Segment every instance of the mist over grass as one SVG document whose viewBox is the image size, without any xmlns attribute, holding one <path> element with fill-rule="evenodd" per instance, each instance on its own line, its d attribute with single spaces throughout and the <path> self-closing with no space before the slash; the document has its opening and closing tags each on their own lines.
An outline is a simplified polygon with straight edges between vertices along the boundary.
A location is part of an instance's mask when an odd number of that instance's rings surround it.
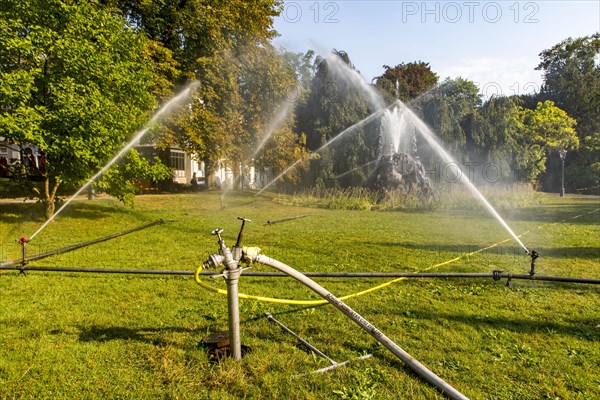
<svg viewBox="0 0 600 400">
<path fill-rule="evenodd" d="M 279 204 L 342 210 L 400 211 L 441 209 L 446 210 L 454 209 L 467 210 L 476 210 L 484 208 L 468 189 L 463 186 L 455 184 L 437 188 L 436 193 L 432 198 L 423 198 L 416 194 L 399 190 L 387 190 L 383 192 L 377 192 L 364 188 L 328 189 L 311 188 L 300 191 L 293 195 L 280 195 L 273 200 Z M 497 209 L 507 209 L 540 204 L 543 195 L 535 191 L 529 184 L 514 184 L 500 185 L 496 184 L 480 187 L 479 189 L 487 200 Z"/>
</svg>

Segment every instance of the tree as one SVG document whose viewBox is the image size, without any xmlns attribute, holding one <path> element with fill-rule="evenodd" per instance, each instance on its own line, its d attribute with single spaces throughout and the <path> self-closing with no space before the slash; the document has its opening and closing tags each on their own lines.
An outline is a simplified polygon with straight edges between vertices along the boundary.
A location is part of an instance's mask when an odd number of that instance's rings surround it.
<svg viewBox="0 0 600 400">
<path fill-rule="evenodd" d="M 552 101 L 539 102 L 535 110 L 526 109 L 521 107 L 518 114 L 520 140 L 518 142 L 523 146 L 525 151 L 519 154 L 527 156 L 527 160 L 519 159 L 520 171 L 523 177 L 532 182 L 538 182 L 539 175 L 545 171 L 548 154 L 562 149 L 569 150 L 575 149 L 580 145 L 575 128 L 577 122 L 563 110 L 555 106 Z"/>
<path fill-rule="evenodd" d="M 580 140 L 586 136 L 600 131 L 600 82 L 600 64 L 597 60 L 600 50 L 600 32 L 593 35 L 575 39 L 570 38 L 565 40 L 540 54 L 541 61 L 536 69 L 543 71 L 544 83 L 540 93 L 542 100 L 551 99 L 555 104 L 577 120 Z"/>
<path fill-rule="evenodd" d="M 501 179 L 511 179 L 516 175 L 524 175 L 523 171 L 529 164 L 529 158 L 532 154 L 530 146 L 519 142 L 520 138 L 519 134 L 521 126 L 519 122 L 519 113 L 521 101 L 515 97 L 497 97 L 493 96 L 480 107 L 477 112 L 470 115 L 467 131 L 467 144 L 471 159 L 476 162 L 480 162 L 485 164 L 490 163 L 497 166 Z"/>
<path fill-rule="evenodd" d="M 166 0 L 160 1 L 134 0 L 102 0 L 107 7 L 118 7 L 125 18 L 143 31 L 155 46 L 172 55 L 172 63 L 165 64 L 178 72 L 172 76 L 172 85 L 175 89 L 190 80 L 199 80 L 202 85 L 197 98 L 193 99 L 191 113 L 171 118 L 165 125 L 156 141 L 165 146 L 175 144 L 190 152 L 195 153 L 206 165 L 209 186 L 213 186 L 211 170 L 223 159 L 239 161 L 245 151 L 244 147 L 253 134 L 246 129 L 250 126 L 244 118 L 244 107 L 249 106 L 244 101 L 241 85 L 245 79 L 244 59 L 254 52 L 262 52 L 264 48 L 269 46 L 268 41 L 276 35 L 272 27 L 273 17 L 279 14 L 282 6 L 279 0 L 261 0 L 249 2 L 244 0 L 232 0 L 217 2 L 210 0 Z"/>
<path fill-rule="evenodd" d="M 300 70 L 296 70 L 296 65 L 290 64 L 287 58 L 268 43 L 241 55 L 238 83 L 240 93 L 243 135 L 234 138 L 233 143 L 237 150 L 232 159 L 235 164 L 246 166 L 253 163 L 260 169 L 270 168 L 274 171 L 281 171 L 304 154 L 304 141 L 301 135 L 297 135 L 293 132 L 294 122 L 294 110 L 300 91 L 300 83 L 298 73 L 303 73 L 301 64 Z M 299 171 L 291 171 L 286 177 L 290 180 L 297 180 Z"/>
<path fill-rule="evenodd" d="M 566 162 L 566 179 L 572 186 L 582 188 L 598 185 L 599 175 L 597 170 L 591 166 L 600 161 L 600 156 L 596 150 L 596 139 L 600 134 L 600 67 L 598 57 L 600 50 L 600 32 L 589 36 L 574 39 L 569 38 L 540 53 L 541 61 L 537 68 L 543 72 L 544 83 L 539 96 L 540 100 L 551 100 L 559 107 L 564 110 L 577 121 L 577 128 L 579 139 L 582 145 L 578 151 L 570 152 Z"/>
<path fill-rule="evenodd" d="M 160 158 L 156 157 L 150 162 L 136 151 L 132 149 L 117 165 L 112 167 L 105 172 L 97 184 L 102 190 L 126 204 L 133 206 L 134 200 L 134 196 L 138 191 L 140 187 L 136 187 L 136 182 L 145 180 L 149 182 L 159 182 L 171 177 L 171 169 L 162 163 Z"/>
<path fill-rule="evenodd" d="M 550 150 L 558 150 L 562 149 L 569 150 L 576 149 L 580 143 L 575 128 L 577 122 L 572 118 L 563 110 L 558 107 L 551 101 L 548 100 L 543 102 L 539 102 L 535 110 L 521 109 L 521 119 L 528 134 L 533 142 L 541 145 Z"/>
<path fill-rule="evenodd" d="M 345 133 L 343 138 L 337 138 L 335 144 L 325 149 L 319 150 L 346 129 L 362 120 L 375 110 L 371 109 L 363 94 L 354 86 L 334 73 L 326 59 L 318 58 L 315 62 L 317 72 L 311 82 L 309 94 L 297 108 L 296 119 L 296 132 L 300 135 L 306 135 L 306 147 L 313 152 L 319 151 L 318 158 L 313 159 L 311 167 L 312 171 L 312 180 L 322 186 L 329 187 L 339 184 L 334 176 L 347 172 L 376 159 L 378 150 L 379 139 L 377 135 L 368 132 L 367 127 L 362 126 Z M 342 51 L 334 51 L 334 56 L 338 57 L 352 69 L 348 54 Z M 360 176 L 353 177 L 349 175 L 346 178 L 348 184 L 362 180 Z M 356 174 L 360 175 L 361 171 L 357 170 Z"/>
<path fill-rule="evenodd" d="M 144 37 L 121 18 L 88 2 L 77 3 L 58 0 L 33 1 L 33 0 L 1 2 L 0 15 L 0 135 L 19 145 L 32 144 L 39 147 L 44 159 L 44 169 L 39 171 L 44 182 L 43 191 L 35 194 L 45 203 L 47 219 L 53 215 L 56 192 L 61 185 L 74 187 L 81 184 L 113 156 L 132 132 L 140 125 L 155 102 L 151 93 L 153 74 L 148 65 L 148 48 Z"/>
<path fill-rule="evenodd" d="M 481 96 L 476 85 L 472 82 L 459 77 L 455 79 L 448 78 L 442 83 L 419 98 L 413 105 L 421 114 L 425 122 L 429 124 L 440 138 L 444 141 L 451 150 L 453 154 L 466 157 L 467 134 L 464 129 L 470 121 L 471 116 L 477 112 L 477 108 L 481 105 Z"/>
<path fill-rule="evenodd" d="M 385 71 L 382 75 L 376 78 L 376 85 L 386 93 L 393 99 L 399 99 L 405 102 L 418 96 L 437 84 L 438 80 L 438 76 L 431 69 L 429 63 L 419 62 L 402 63 L 394 67 L 384 65 Z"/>
</svg>

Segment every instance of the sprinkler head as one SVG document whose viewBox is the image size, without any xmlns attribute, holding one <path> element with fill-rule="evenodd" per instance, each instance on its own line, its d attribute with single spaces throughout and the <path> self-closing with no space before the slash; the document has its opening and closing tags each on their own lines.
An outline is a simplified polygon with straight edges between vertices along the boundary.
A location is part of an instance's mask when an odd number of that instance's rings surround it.
<svg viewBox="0 0 600 400">
<path fill-rule="evenodd" d="M 531 250 L 528 254 L 532 259 L 533 260 L 537 259 L 539 256 L 539 255 L 535 250 Z"/>
<path fill-rule="evenodd" d="M 25 236 L 21 237 L 18 241 L 20 244 L 24 244 L 28 243 L 29 240 L 25 237 L 27 236 Z"/>
</svg>

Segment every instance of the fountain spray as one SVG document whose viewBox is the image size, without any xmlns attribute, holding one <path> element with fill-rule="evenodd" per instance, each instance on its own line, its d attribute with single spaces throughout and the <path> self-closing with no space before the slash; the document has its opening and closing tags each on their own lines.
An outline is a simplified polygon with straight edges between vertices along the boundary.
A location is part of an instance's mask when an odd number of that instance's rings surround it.
<svg viewBox="0 0 600 400">
<path fill-rule="evenodd" d="M 380 109 L 376 111 L 364 119 L 353 125 L 345 129 L 333 138 L 316 150 L 314 153 L 318 154 L 326 148 L 333 144 L 353 130 L 362 126 L 378 116 L 384 111 Z M 302 159 L 298 159 L 281 173 L 261 189 L 255 196 L 258 196 L 273 184 L 279 180 L 300 163 L 304 160 Z"/>
</svg>

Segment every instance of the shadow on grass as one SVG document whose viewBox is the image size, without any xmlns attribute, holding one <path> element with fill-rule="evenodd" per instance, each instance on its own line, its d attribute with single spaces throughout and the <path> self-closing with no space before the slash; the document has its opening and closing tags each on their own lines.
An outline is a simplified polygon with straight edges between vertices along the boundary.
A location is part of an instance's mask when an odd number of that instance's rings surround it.
<svg viewBox="0 0 600 400">
<path fill-rule="evenodd" d="M 124 215 L 131 214 L 133 210 L 128 209 L 123 206 L 113 205 L 106 205 L 95 202 L 88 203 L 80 202 L 74 202 L 74 203 L 65 208 L 61 216 L 76 219 L 83 219 L 96 220 L 104 218 L 114 214 Z"/>
<path fill-rule="evenodd" d="M 14 223 L 34 221 L 44 223 L 44 207 L 41 203 L 27 202 L 2 202 L 0 205 L 0 218 L 7 223 Z M 77 202 L 67 207 L 61 212 L 60 217 L 64 217 L 76 219 L 98 220 L 113 214 L 131 214 L 131 210 L 122 207 L 105 205 L 96 202 L 90 203 L 85 203 Z M 63 204 L 57 204 L 57 210 Z"/>
<path fill-rule="evenodd" d="M 514 209 L 509 212 L 505 212 L 503 215 L 508 221 L 527 221 L 535 223 L 551 223 L 560 222 L 581 225 L 595 225 L 600 223 L 600 211 L 592 212 L 600 207 L 600 201 L 595 204 L 584 203 L 586 204 L 560 205 L 537 206 Z"/>
<path fill-rule="evenodd" d="M 600 341 L 600 333 L 596 327 L 598 321 L 587 319 L 574 319 L 564 323 L 526 319 L 514 317 L 467 315 L 460 315 L 436 311 L 435 313 L 418 311 L 411 315 L 411 318 L 416 319 L 436 321 L 437 320 L 445 320 L 467 325 L 508 330 L 517 333 L 531 333 L 552 334 L 567 335 L 579 338 L 580 340 L 595 341 Z"/>
<path fill-rule="evenodd" d="M 44 222 L 44 211 L 43 207 L 40 203 L 28 202 L 16 202 L 0 202 L 0 218 L 3 222 L 15 224 L 16 223 L 35 221 Z"/>
<path fill-rule="evenodd" d="M 360 244 L 368 246 L 381 246 L 419 251 L 426 251 L 434 254 L 441 253 L 453 253 L 457 256 L 465 255 L 476 251 L 486 247 L 486 245 L 437 244 L 420 244 L 409 242 L 377 242 L 365 241 Z M 547 247 L 539 246 L 535 243 L 524 242 L 529 249 L 536 250 L 541 257 L 572 259 L 600 259 L 600 250 L 596 247 Z M 515 243 L 513 246 L 498 246 L 476 253 L 479 257 L 494 256 L 510 256 L 515 258 L 515 261 L 527 263 L 531 260 L 519 245 Z"/>
<path fill-rule="evenodd" d="M 81 332 L 79 336 L 79 341 L 84 342 L 105 342 L 117 340 L 131 340 L 148 343 L 155 345 L 168 345 L 170 344 L 165 335 L 172 333 L 194 333 L 194 330 L 186 328 L 174 327 L 152 328 L 154 327 L 133 329 L 126 327 L 107 327 L 94 326 L 90 327 L 82 328 Z"/>
</svg>

